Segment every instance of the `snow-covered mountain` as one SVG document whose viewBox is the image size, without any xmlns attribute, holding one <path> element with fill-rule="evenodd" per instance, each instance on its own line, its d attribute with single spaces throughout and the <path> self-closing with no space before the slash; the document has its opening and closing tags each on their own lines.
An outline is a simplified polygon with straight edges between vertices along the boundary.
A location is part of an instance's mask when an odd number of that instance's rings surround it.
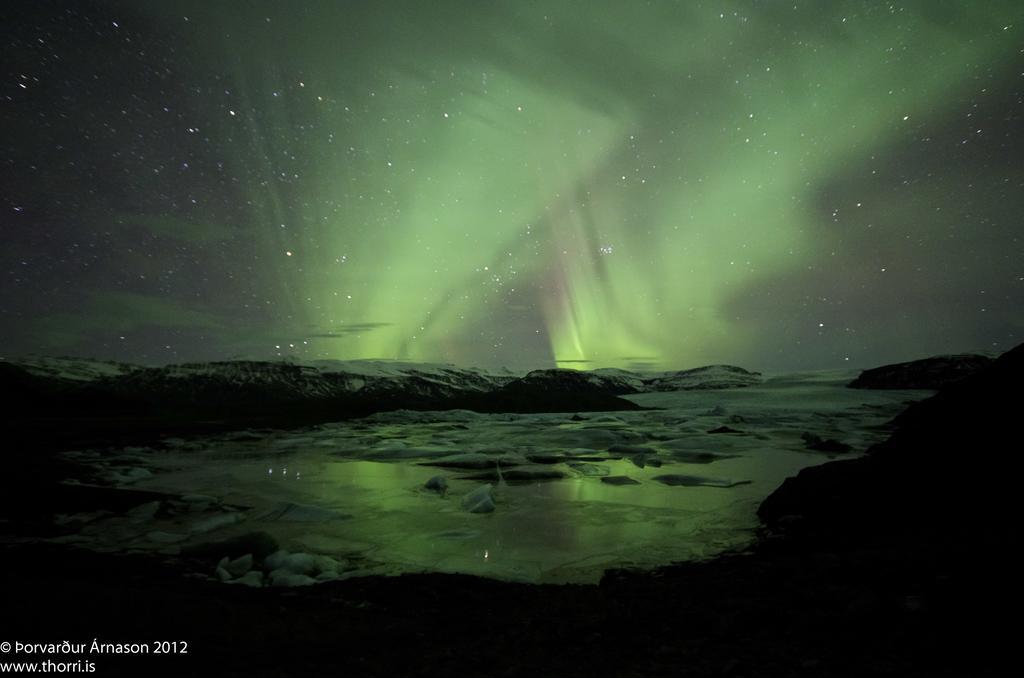
<svg viewBox="0 0 1024 678">
<path fill-rule="evenodd" d="M 18 394 L 23 412 L 52 412 L 56 416 L 115 412 L 120 415 L 186 418 L 295 417 L 317 419 L 343 418 L 398 408 L 428 410 L 459 408 L 493 412 L 582 411 L 633 409 L 637 406 L 617 396 L 656 391 L 743 387 L 761 382 L 760 375 L 734 366 L 712 366 L 677 372 L 644 374 L 612 369 L 589 371 L 542 369 L 519 375 L 506 370 L 487 370 L 446 365 L 380 361 L 321 361 L 305 364 L 282 361 L 233 361 L 183 364 L 154 367 L 69 358 L 33 358 L 4 362 L 0 375 L 6 390 Z"/>
<path fill-rule="evenodd" d="M 160 367 L 150 367 L 85 359 L 40 357 L 5 362 L 37 378 L 69 386 L 91 386 L 118 393 L 142 393 L 199 397 L 210 390 L 231 389 L 244 392 L 256 389 L 273 398 L 321 399 L 346 395 L 379 396 L 383 394 L 401 394 L 431 398 L 445 398 L 458 394 L 490 391 L 514 379 L 515 374 L 452 366 L 379 361 L 323 361 L 307 364 L 278 361 L 233 361 L 177 364 Z"/>
<path fill-rule="evenodd" d="M 267 397 L 286 399 L 317 399 L 358 396 L 363 398 L 398 397 L 405 399 L 419 398 L 439 400 L 466 393 L 488 392 L 514 378 L 446 366 L 431 366 L 419 365 L 385 371 L 377 369 L 352 369 L 347 364 L 311 365 L 282 362 L 233 361 L 174 365 L 156 368 L 139 368 L 112 381 L 131 390 L 165 393 L 187 392 L 194 396 L 210 390 L 233 389 L 241 392 L 260 391 Z"/>
<path fill-rule="evenodd" d="M 763 380 L 759 373 L 728 365 L 711 365 L 682 371 L 642 373 L 613 368 L 606 368 L 589 371 L 580 371 L 568 369 L 548 369 L 531 371 L 518 381 L 538 388 L 581 391 L 600 391 L 608 394 L 619 395 L 639 393 L 703 389 L 719 389 L 745 387 L 760 384 Z"/>
<path fill-rule="evenodd" d="M 585 387 L 617 394 L 751 386 L 762 382 L 760 373 L 729 365 L 712 365 L 680 371 L 643 373 L 611 368 L 583 371 L 568 369 L 538 369 L 524 374 L 505 369 L 489 370 L 442 364 L 376 360 L 320 360 L 307 363 L 243 360 L 178 364 L 159 367 L 149 367 L 117 362 L 65 357 L 30 357 L 5 361 L 37 377 L 73 382 L 99 382 L 122 381 L 142 387 L 161 388 L 183 381 L 215 381 L 244 387 L 253 385 L 278 386 L 298 396 L 320 397 L 342 393 L 392 391 L 398 386 L 431 396 L 468 392 L 486 392 L 518 380 L 535 385 L 561 389 Z"/>
<path fill-rule="evenodd" d="M 711 365 L 680 371 L 663 373 L 644 380 L 644 385 L 648 391 L 668 391 L 736 388 L 757 385 L 763 381 L 761 374 L 757 372 L 752 372 L 739 367 L 728 365 Z"/>
</svg>

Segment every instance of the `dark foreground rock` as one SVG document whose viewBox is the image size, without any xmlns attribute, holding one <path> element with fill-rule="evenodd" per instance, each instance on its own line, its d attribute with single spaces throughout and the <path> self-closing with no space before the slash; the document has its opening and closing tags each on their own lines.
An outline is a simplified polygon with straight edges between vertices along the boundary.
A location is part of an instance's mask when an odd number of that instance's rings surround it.
<svg viewBox="0 0 1024 678">
<path fill-rule="evenodd" d="M 1022 539 L 1017 519 L 1022 465 L 1019 453 L 1020 384 L 1024 378 L 1024 344 L 1008 352 L 976 372 L 941 389 L 934 397 L 915 403 L 895 420 L 896 428 L 889 440 L 871 449 L 865 457 L 807 468 L 788 480 L 762 503 L 758 513 L 771 535 L 760 545 L 760 552 L 804 553 L 808 559 L 833 559 L 866 558 L 866 567 L 881 567 L 916 562 L 917 571 L 905 583 L 905 607 L 918 611 L 931 632 L 977 657 L 975 666 L 964 666 L 965 675 L 999 675 L 998 663 L 1008 644 L 1008 630 L 1000 621 L 1005 614 L 1018 615 L 1021 608 L 1021 587 L 1013 553 L 1020 551 Z M 869 588 L 855 610 L 876 608 L 880 590 Z M 855 579 L 833 579 L 831 586 L 839 589 L 852 585 Z M 939 647 L 935 656 L 953 656 L 956 651 Z M 934 672 L 956 673 L 952 668 L 935 667 Z"/>
<path fill-rule="evenodd" d="M 992 657 L 1002 641 L 993 614 L 1007 599 L 977 560 L 934 548 L 892 549 L 878 547 L 832 551 L 775 549 L 648 572 L 612 572 L 598 585 L 526 585 L 455 575 L 410 575 L 393 578 L 371 577 L 289 589 L 244 587 L 184 578 L 179 568 L 147 558 L 47 549 L 0 552 L 5 562 L 4 613 L 0 625 L 4 638 L 83 642 L 147 642 L 167 638 L 188 643 L 187 656 L 91 656 L 101 676 L 467 676 L 792 676 L 897 677 L 1006 675 Z"/>
<path fill-rule="evenodd" d="M 895 420 L 896 428 L 889 440 L 871 449 L 865 457 L 807 468 L 788 480 L 763 503 L 758 514 L 769 526 L 799 518 L 803 529 L 838 535 L 928 531 L 983 530 L 1006 519 L 1005 511 L 1012 510 L 1020 478 L 1020 455 L 1015 452 L 1019 439 L 1020 385 L 1024 379 L 1024 345 L 1012 350 L 970 376 L 940 390 L 934 397 L 913 404 Z"/>
<path fill-rule="evenodd" d="M 969 354 L 939 356 L 907 362 L 887 365 L 863 371 L 848 387 L 855 388 L 880 389 L 916 389 L 935 390 L 958 382 L 972 375 L 991 363 L 992 359 L 983 355 Z"/>
</svg>

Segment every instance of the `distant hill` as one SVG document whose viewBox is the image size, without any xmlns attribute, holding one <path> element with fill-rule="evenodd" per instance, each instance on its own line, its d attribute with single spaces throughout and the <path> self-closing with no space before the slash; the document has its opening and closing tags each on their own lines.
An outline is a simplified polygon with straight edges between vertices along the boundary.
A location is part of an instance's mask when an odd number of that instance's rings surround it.
<svg viewBox="0 0 1024 678">
<path fill-rule="evenodd" d="M 737 367 L 717 365 L 682 371 L 643 374 L 618 370 L 581 371 L 561 369 L 536 370 L 523 375 L 504 370 L 493 371 L 444 365 L 380 361 L 320 361 L 308 364 L 280 361 L 228 361 L 151 367 L 83 359 L 47 357 L 0 361 L 0 384 L 11 403 L 0 416 L 22 427 L 27 420 L 44 436 L 59 435 L 68 422 L 96 429 L 96 438 L 137 429 L 160 432 L 253 426 L 279 427 L 345 419 L 383 411 L 401 409 L 424 410 L 468 409 L 483 412 L 563 412 L 633 410 L 640 406 L 619 396 L 654 391 L 744 387 L 761 382 L 760 375 Z"/>
</svg>

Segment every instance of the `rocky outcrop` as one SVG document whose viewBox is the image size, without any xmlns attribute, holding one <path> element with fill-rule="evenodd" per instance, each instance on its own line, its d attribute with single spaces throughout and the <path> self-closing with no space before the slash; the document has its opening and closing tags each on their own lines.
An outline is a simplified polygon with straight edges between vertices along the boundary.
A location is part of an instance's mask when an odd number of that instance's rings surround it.
<svg viewBox="0 0 1024 678">
<path fill-rule="evenodd" d="M 1024 375 L 1024 345 L 1020 345 L 969 376 L 939 390 L 935 396 L 912 405 L 894 421 L 896 429 L 889 440 L 872 448 L 865 457 L 806 468 L 786 481 L 760 505 L 759 516 L 768 527 L 821 540 L 843 539 L 876 540 L 905 535 L 935 535 L 937 540 L 987 530 L 1007 529 L 1019 476 L 1020 459 L 1013 447 L 1019 436 L 1019 394 Z"/>
<path fill-rule="evenodd" d="M 854 388 L 877 389 L 922 389 L 935 390 L 958 382 L 970 376 L 991 363 L 992 359 L 982 355 L 968 354 L 938 356 L 907 362 L 887 365 L 863 371 L 848 387 Z"/>
</svg>

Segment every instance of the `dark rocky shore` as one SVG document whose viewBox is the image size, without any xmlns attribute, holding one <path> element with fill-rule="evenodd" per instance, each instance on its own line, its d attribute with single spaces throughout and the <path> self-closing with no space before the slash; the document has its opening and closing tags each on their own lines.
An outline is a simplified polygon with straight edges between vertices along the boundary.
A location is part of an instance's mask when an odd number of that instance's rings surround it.
<svg viewBox="0 0 1024 678">
<path fill-rule="evenodd" d="M 1011 518 L 1017 477 L 1019 388 L 1024 378 L 1024 347 L 1019 347 L 901 414 L 892 438 L 863 457 L 808 468 L 786 483 L 762 504 L 763 539 L 749 552 L 646 572 L 610 571 L 599 585 L 523 585 L 455 575 L 409 575 L 393 578 L 362 578 L 297 589 L 251 589 L 183 578 L 180 569 L 152 558 L 103 555 L 48 546 L 0 553 L 4 567 L 2 639 L 56 642 L 187 640 L 188 656 L 95 657 L 98 675 L 347 676 L 381 675 L 540 676 L 982 676 L 1008 673 L 996 660 L 1018 609 L 1018 578 L 1011 575 L 1020 532 Z"/>
</svg>

